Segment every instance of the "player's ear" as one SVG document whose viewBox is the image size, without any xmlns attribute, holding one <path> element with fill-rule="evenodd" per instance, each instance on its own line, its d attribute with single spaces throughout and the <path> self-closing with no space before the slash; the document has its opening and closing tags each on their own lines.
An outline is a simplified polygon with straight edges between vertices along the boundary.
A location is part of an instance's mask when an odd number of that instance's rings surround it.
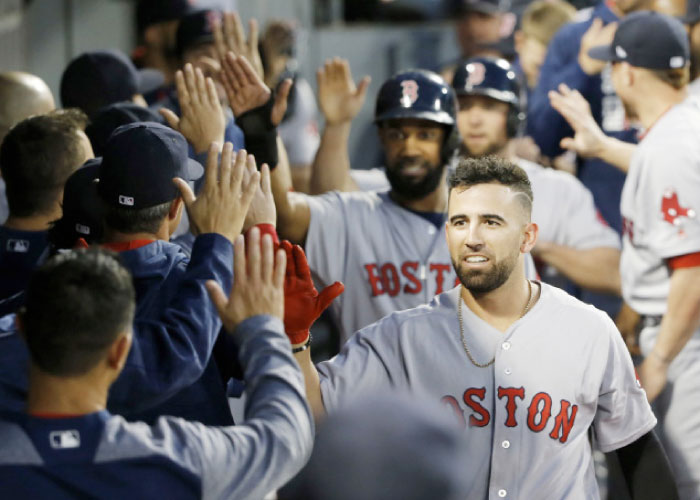
<svg viewBox="0 0 700 500">
<path fill-rule="evenodd" d="M 520 253 L 526 253 L 530 252 L 536 243 L 539 229 L 536 223 L 530 222 L 525 225 L 522 239 L 520 249 Z"/>
<path fill-rule="evenodd" d="M 132 344 L 132 332 L 130 330 L 120 334 L 108 349 L 107 358 L 107 363 L 117 374 L 120 373 L 125 363 Z"/>
</svg>

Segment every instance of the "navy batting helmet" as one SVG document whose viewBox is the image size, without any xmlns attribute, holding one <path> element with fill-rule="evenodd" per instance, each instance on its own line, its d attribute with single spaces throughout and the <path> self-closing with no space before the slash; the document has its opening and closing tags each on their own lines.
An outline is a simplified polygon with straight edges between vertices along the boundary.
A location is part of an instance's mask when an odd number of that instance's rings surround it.
<svg viewBox="0 0 700 500">
<path fill-rule="evenodd" d="M 446 139 L 443 145 L 442 156 L 444 161 L 448 161 L 455 152 L 460 142 L 459 134 L 456 125 L 456 114 L 457 110 L 456 97 L 454 92 L 441 76 L 433 72 L 420 69 L 411 69 L 396 74 L 384 82 L 378 93 L 375 110 L 375 123 L 379 123 L 393 119 L 421 119 L 444 125 L 447 129 Z"/>
<path fill-rule="evenodd" d="M 510 109 L 507 122 L 507 132 L 509 137 L 514 137 L 524 132 L 525 116 L 521 86 L 519 79 L 509 62 L 503 59 L 488 57 L 476 57 L 468 60 L 458 66 L 455 72 L 452 85 L 458 96 L 465 95 L 483 95 L 510 105 Z"/>
</svg>

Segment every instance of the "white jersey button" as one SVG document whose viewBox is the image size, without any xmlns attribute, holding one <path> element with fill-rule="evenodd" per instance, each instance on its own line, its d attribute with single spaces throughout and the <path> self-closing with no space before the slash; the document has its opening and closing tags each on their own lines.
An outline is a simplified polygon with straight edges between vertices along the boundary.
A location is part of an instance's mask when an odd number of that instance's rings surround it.
<svg viewBox="0 0 700 500">
<path fill-rule="evenodd" d="M 431 235 L 435 234 L 436 230 L 434 226 L 433 227 L 432 225 L 428 227 L 428 234 Z"/>
<path fill-rule="evenodd" d="M 513 371 L 509 368 L 505 368 L 504 372 L 506 375 L 510 375 L 512 372 Z"/>
<path fill-rule="evenodd" d="M 505 449 L 508 449 L 510 446 L 510 442 L 508 440 L 504 440 L 502 443 L 502 447 Z"/>
<path fill-rule="evenodd" d="M 507 493 L 507 491 L 503 489 L 502 489 L 498 491 L 498 495 L 501 499 L 502 498 L 506 497 Z"/>
<path fill-rule="evenodd" d="M 510 342 L 505 341 L 502 345 L 503 350 L 509 350 L 511 346 Z"/>
</svg>

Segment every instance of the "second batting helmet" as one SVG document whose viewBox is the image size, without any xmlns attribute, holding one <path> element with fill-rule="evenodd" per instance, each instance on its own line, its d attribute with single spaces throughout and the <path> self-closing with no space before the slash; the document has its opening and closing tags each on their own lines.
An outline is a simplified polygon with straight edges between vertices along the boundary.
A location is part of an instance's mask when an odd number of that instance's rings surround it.
<svg viewBox="0 0 700 500">
<path fill-rule="evenodd" d="M 453 155 L 460 143 L 460 139 L 456 124 L 456 114 L 457 110 L 456 97 L 452 88 L 436 73 L 420 69 L 411 69 L 396 74 L 384 82 L 378 93 L 376 104 L 374 121 L 378 124 L 387 120 L 398 119 L 421 119 L 444 125 L 447 129 L 446 139 L 443 144 L 442 153 L 443 161 L 447 162 Z"/>
<path fill-rule="evenodd" d="M 454 74 L 452 86 L 458 96 L 465 95 L 483 95 L 510 105 L 510 109 L 507 122 L 507 132 L 509 137 L 514 137 L 524 132 L 525 116 L 521 86 L 518 77 L 509 62 L 503 59 L 488 57 L 476 57 L 468 60 L 458 66 Z"/>
</svg>

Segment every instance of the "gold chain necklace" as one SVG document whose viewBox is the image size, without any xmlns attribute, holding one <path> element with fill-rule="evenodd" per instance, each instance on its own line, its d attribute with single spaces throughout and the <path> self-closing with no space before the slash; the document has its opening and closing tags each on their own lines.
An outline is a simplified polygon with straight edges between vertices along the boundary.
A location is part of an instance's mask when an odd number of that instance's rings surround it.
<svg viewBox="0 0 700 500">
<path fill-rule="evenodd" d="M 484 368 L 489 366 L 495 362 L 495 355 L 490 361 L 484 364 L 482 363 L 478 363 L 473 357 L 467 345 L 464 334 L 462 315 L 462 297 L 460 292 L 459 300 L 458 315 L 461 341 L 465 352 L 472 364 L 480 368 Z M 528 291 L 529 289 L 528 299 L 525 307 L 519 318 L 522 318 L 528 311 L 531 306 L 532 296 L 532 283 L 528 279 Z M 460 291 L 465 287 L 462 284 Z"/>
</svg>

